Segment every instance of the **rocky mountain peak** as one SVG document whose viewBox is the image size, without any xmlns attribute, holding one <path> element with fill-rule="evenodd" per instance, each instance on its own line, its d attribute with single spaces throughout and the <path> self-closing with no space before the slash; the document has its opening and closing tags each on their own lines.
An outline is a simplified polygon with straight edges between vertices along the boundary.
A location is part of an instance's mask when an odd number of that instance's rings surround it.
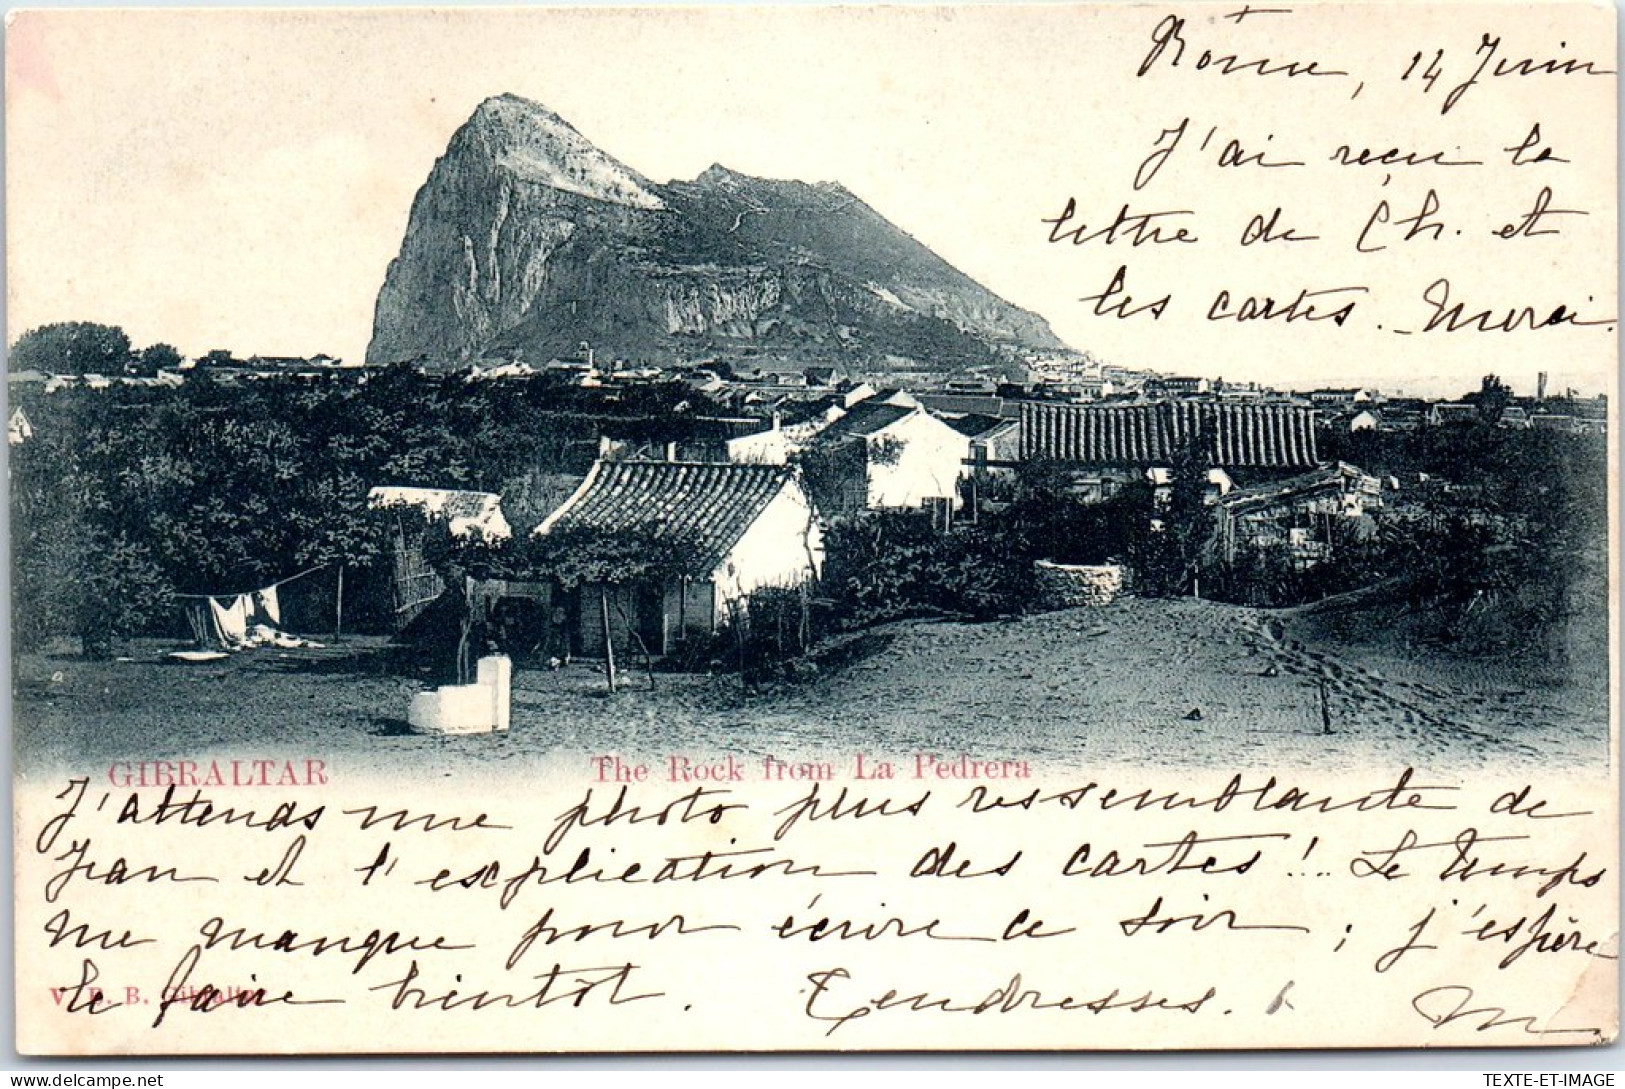
<svg viewBox="0 0 1625 1089">
<path fill-rule="evenodd" d="M 694 179 L 695 183 L 700 184 L 725 187 L 739 184 L 749 178 L 718 163 L 713 163 Z"/>
<path fill-rule="evenodd" d="M 482 102 L 453 137 L 414 201 L 405 237 L 377 298 L 369 360 L 517 358 L 544 360 L 588 340 L 605 356 L 659 363 L 706 358 L 776 359 L 785 364 L 840 364 L 853 373 L 904 370 L 956 371 L 1010 362 L 1027 350 L 1059 347 L 1046 322 L 981 287 L 837 183 L 757 178 L 714 164 L 692 180 L 657 184 L 605 153 L 549 108 L 514 95 L 499 95 Z"/>
<path fill-rule="evenodd" d="M 737 196 L 754 196 L 766 199 L 774 198 L 799 204 L 826 204 L 829 198 L 850 199 L 853 195 L 838 183 L 822 182 L 809 183 L 797 180 L 770 179 L 746 174 L 719 164 L 713 164 L 690 182 L 673 182 L 667 187 L 673 189 L 692 187 Z"/>
<path fill-rule="evenodd" d="M 474 154 L 519 180 L 602 201 L 646 209 L 665 207 L 647 179 L 597 148 L 565 120 L 541 104 L 512 94 L 501 94 L 484 100 L 454 137 L 448 154 Z"/>
</svg>

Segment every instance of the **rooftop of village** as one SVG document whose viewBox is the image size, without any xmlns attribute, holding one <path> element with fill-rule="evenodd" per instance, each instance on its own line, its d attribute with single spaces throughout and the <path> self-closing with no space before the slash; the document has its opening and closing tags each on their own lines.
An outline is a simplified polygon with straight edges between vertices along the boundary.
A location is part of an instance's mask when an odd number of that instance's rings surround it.
<svg viewBox="0 0 1625 1089">
<path fill-rule="evenodd" d="M 831 364 L 801 365 L 764 356 L 741 360 L 711 359 L 665 364 L 622 359 L 585 345 L 536 363 L 514 357 L 448 360 L 423 357 L 387 363 L 356 363 L 323 353 L 301 356 L 255 354 L 240 358 L 223 349 L 157 366 L 135 352 L 119 373 L 50 373 L 40 370 L 15 370 L 8 375 L 12 403 L 25 405 L 30 396 L 71 388 L 173 388 L 198 379 L 228 386 L 274 380 L 309 383 L 365 383 L 383 371 L 402 368 L 447 382 L 536 384 L 574 388 L 590 402 L 612 406 L 638 387 L 684 386 L 703 397 L 714 426 L 747 433 L 777 419 L 790 426 L 827 415 L 843 416 L 861 402 L 872 401 L 861 416 L 877 419 L 878 405 L 900 390 L 925 411 L 961 428 L 1020 418 L 1022 402 L 1082 405 L 1145 405 L 1171 402 L 1312 407 L 1317 426 L 1351 430 L 1403 431 L 1479 419 L 1484 415 L 1472 391 L 1451 397 L 1423 397 L 1367 386 L 1274 386 L 1259 382 L 1169 373 L 1105 363 L 1084 354 L 1023 360 L 1017 365 L 965 373 L 948 371 L 879 375 Z M 1606 433 L 1607 395 L 1550 387 L 1543 373 L 1535 389 L 1509 393 L 1492 421 L 1499 427 L 1551 429 L 1583 434 Z"/>
</svg>

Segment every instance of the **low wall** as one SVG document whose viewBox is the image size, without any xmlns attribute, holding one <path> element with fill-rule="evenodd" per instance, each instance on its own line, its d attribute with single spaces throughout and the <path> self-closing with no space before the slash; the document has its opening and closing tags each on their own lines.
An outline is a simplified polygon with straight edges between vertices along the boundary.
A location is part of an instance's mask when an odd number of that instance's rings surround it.
<svg viewBox="0 0 1625 1089">
<path fill-rule="evenodd" d="M 1088 606 L 1108 605 L 1124 592 L 1127 584 L 1127 570 L 1121 565 L 1063 565 L 1040 559 L 1035 564 L 1038 604 L 1043 609 L 1055 609 Z"/>
</svg>

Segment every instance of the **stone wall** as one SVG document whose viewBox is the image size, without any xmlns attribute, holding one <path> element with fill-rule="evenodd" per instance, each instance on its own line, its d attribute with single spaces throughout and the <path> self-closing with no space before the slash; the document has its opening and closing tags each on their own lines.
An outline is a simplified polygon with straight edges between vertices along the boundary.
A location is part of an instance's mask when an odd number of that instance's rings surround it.
<svg viewBox="0 0 1625 1089">
<path fill-rule="evenodd" d="M 1099 606 L 1109 604 L 1124 592 L 1127 581 L 1127 570 L 1121 565 L 1066 565 L 1040 560 L 1035 563 L 1035 575 L 1038 591 L 1038 603 L 1041 608 L 1054 609 L 1084 606 Z"/>
</svg>

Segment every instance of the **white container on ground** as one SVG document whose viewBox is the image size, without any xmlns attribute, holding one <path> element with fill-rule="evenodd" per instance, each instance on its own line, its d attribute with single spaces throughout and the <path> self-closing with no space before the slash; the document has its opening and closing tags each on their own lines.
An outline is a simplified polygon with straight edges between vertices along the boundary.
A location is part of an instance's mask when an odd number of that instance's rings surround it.
<svg viewBox="0 0 1625 1089">
<path fill-rule="evenodd" d="M 407 717 L 410 727 L 418 732 L 461 735 L 507 731 L 510 723 L 511 691 L 511 660 L 505 655 L 482 657 L 478 663 L 475 684 L 446 686 L 434 691 L 416 693 L 411 698 Z"/>
</svg>

